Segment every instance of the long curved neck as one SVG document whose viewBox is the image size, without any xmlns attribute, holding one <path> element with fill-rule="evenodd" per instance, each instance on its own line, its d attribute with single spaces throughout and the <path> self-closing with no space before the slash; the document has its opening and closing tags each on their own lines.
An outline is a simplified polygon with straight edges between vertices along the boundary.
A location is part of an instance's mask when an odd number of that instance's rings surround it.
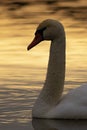
<svg viewBox="0 0 87 130">
<path fill-rule="evenodd" d="M 53 105 L 57 104 L 60 99 L 60 97 L 61 97 L 64 86 L 65 70 L 65 35 L 64 37 L 60 37 L 60 38 L 55 40 L 51 42 L 50 54 L 48 66 L 46 81 L 43 88 L 42 93 L 43 98 L 44 98 L 43 100 L 51 105 Z"/>
<path fill-rule="evenodd" d="M 45 115 L 45 113 L 59 102 L 63 91 L 64 86 L 65 70 L 65 33 L 63 36 L 62 34 L 60 38 L 55 40 L 51 42 L 50 54 L 48 66 L 47 74 L 45 83 L 43 88 L 34 106 L 33 111 L 33 116 L 39 117 Z"/>
</svg>

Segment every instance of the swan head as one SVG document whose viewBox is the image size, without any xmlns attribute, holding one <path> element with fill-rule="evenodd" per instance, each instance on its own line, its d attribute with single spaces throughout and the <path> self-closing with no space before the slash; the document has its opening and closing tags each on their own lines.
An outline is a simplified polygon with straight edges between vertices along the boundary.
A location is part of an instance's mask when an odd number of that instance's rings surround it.
<svg viewBox="0 0 87 130">
<path fill-rule="evenodd" d="M 34 39 L 33 40 L 31 43 L 31 44 L 28 45 L 27 50 L 29 50 L 39 43 L 44 40 L 51 40 L 52 41 L 59 38 L 60 36 L 61 38 L 61 36 L 64 31 L 63 27 L 61 23 L 55 20 L 50 19 L 46 19 L 48 20 L 45 20 L 39 24 L 39 25 L 36 30 Z"/>
</svg>

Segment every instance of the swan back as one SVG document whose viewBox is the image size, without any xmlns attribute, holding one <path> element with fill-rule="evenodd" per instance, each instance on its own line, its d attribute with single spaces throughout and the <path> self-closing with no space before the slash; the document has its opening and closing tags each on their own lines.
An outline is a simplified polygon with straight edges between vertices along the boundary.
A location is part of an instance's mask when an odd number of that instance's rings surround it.
<svg viewBox="0 0 87 130">
<path fill-rule="evenodd" d="M 58 118 L 62 119 L 60 118 L 65 119 L 87 119 L 87 84 L 85 84 L 77 88 L 70 91 L 67 95 L 63 96 L 63 97 L 58 105 L 56 106 L 48 112 L 46 116 L 49 118 Z"/>
</svg>

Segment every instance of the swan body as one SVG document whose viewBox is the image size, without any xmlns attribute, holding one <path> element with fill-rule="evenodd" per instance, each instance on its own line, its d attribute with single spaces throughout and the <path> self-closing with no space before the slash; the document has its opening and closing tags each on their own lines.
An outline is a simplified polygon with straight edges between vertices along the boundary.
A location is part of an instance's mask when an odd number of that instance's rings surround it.
<svg viewBox="0 0 87 130">
<path fill-rule="evenodd" d="M 32 112 L 32 116 L 36 118 L 44 118 L 63 119 L 87 119 L 87 85 L 84 85 L 78 88 L 72 90 L 67 94 L 63 96 L 62 94 L 64 86 L 65 70 L 65 53 L 66 43 L 65 32 L 63 27 L 61 23 L 55 20 L 49 19 L 48 19 L 44 21 L 37 27 L 37 29 L 35 33 L 35 37 L 31 44 L 29 45 L 27 49 L 29 50 L 39 43 L 40 42 L 44 40 L 51 40 L 50 54 L 49 59 L 47 73 L 46 80 L 42 90 L 33 108 Z"/>
</svg>

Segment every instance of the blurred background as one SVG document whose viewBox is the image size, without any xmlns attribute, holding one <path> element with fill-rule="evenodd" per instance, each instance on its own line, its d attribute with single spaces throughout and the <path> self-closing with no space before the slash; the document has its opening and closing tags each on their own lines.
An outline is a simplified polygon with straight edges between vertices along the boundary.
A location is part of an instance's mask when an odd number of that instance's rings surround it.
<svg viewBox="0 0 87 130">
<path fill-rule="evenodd" d="M 67 44 L 66 49 L 66 71 L 65 90 L 65 94 L 69 90 L 87 82 L 87 1 L 85 0 L 30 0 L 5 0 L 0 2 L 0 123 L 20 122 L 28 122 L 31 117 L 31 112 L 32 106 L 39 92 L 43 85 L 45 78 L 46 70 L 48 61 L 49 51 L 50 42 L 45 41 L 34 48 L 29 52 L 27 52 L 27 45 L 33 40 L 34 34 L 36 28 L 40 22 L 46 19 L 55 19 L 60 21 L 64 25 L 66 34 L 66 40 Z"/>
</svg>

